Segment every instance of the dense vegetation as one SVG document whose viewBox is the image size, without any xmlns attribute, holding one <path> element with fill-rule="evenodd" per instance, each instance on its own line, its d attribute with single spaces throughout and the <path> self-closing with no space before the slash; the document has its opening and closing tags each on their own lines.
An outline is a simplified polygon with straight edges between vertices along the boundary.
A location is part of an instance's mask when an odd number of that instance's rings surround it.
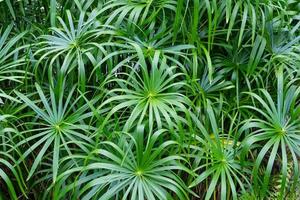
<svg viewBox="0 0 300 200">
<path fill-rule="evenodd" d="M 0 199 L 67 199 L 100 200 L 208 199 L 299 199 L 300 115 L 300 0 L 63 0 L 1 0 L 0 6 Z"/>
</svg>

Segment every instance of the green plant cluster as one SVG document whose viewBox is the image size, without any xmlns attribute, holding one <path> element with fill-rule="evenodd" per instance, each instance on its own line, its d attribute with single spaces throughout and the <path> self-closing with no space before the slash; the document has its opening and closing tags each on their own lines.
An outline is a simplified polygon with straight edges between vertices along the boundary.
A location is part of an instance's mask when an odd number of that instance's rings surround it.
<svg viewBox="0 0 300 200">
<path fill-rule="evenodd" d="M 239 199 L 243 200 L 260 199 L 299 199 L 300 117 L 300 0 L 18 0 L 0 0 L 0 199 L 107 200 L 154 200 Z"/>
</svg>

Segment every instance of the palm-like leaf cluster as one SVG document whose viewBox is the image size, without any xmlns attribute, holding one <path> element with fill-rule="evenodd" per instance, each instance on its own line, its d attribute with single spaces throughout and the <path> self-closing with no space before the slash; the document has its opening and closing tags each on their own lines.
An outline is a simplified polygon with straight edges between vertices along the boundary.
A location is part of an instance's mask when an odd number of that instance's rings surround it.
<svg viewBox="0 0 300 200">
<path fill-rule="evenodd" d="M 43 0 L 21 1 L 5 0 L 0 3 L 0 199 L 101 199 L 105 200 L 116 199 L 146 200 L 163 199 L 299 199 L 300 115 L 300 3 L 296 0 L 261 0 L 253 1 L 231 0 L 102 0 Z"/>
</svg>

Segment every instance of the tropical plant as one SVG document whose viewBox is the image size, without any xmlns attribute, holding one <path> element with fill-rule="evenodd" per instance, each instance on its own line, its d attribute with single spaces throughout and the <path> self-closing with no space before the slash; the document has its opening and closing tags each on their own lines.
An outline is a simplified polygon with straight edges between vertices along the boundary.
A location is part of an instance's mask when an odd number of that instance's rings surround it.
<svg viewBox="0 0 300 200">
<path fill-rule="evenodd" d="M 120 135 L 117 143 L 106 141 L 100 143 L 101 149 L 93 150 L 85 160 L 84 162 L 89 164 L 71 169 L 61 174 L 62 181 L 56 186 L 55 198 L 60 199 L 69 192 L 74 192 L 71 196 L 78 197 L 85 199 L 110 199 L 113 197 L 116 199 L 172 199 L 172 192 L 180 199 L 188 199 L 188 190 L 184 183 L 176 173 L 177 170 L 188 171 L 188 169 L 179 163 L 186 161 L 181 156 L 169 154 L 177 145 L 176 141 L 167 140 L 163 142 L 158 141 L 166 135 L 166 130 L 162 129 L 153 133 L 149 133 L 148 141 L 145 141 L 144 126 L 138 126 L 136 132 L 132 134 L 126 133 Z M 71 174 L 80 172 L 77 179 L 66 186 L 64 182 Z M 78 188 L 75 193 L 71 188 Z M 64 189 L 60 189 L 63 185 Z"/>
<path fill-rule="evenodd" d="M 116 112 L 122 109 L 126 109 L 131 108 L 130 115 L 125 115 L 126 122 L 124 126 L 124 130 L 130 129 L 135 123 L 140 124 L 146 120 L 149 124 L 149 129 L 153 130 L 154 125 L 161 129 L 164 122 L 170 127 L 174 127 L 175 123 L 184 120 L 176 113 L 180 112 L 184 112 L 188 103 L 188 99 L 178 91 L 183 87 L 184 81 L 176 82 L 173 81 L 183 75 L 182 73 L 178 73 L 175 66 L 169 67 L 166 63 L 166 59 L 163 59 L 160 64 L 159 59 L 160 54 L 157 50 L 151 63 L 151 71 L 148 73 L 148 66 L 141 51 L 139 55 L 139 62 L 133 67 L 127 66 L 131 69 L 131 73 L 122 73 L 122 79 L 120 78 L 109 80 L 108 83 L 116 82 L 116 84 L 120 86 L 107 92 L 110 97 L 100 105 L 99 110 L 103 107 L 110 103 L 114 104 L 117 103 L 113 109 L 108 114 L 106 119 L 112 116 Z M 125 77 L 128 77 L 126 81 Z"/>
<path fill-rule="evenodd" d="M 75 98 L 73 97 L 76 87 L 72 88 L 66 97 L 64 93 L 64 86 L 61 92 L 60 90 L 59 96 L 56 96 L 52 88 L 49 89 L 49 96 L 45 96 L 44 92 L 40 86 L 36 83 L 36 88 L 40 101 L 36 102 L 31 100 L 26 96 L 18 92 L 16 92 L 21 100 L 34 111 L 34 116 L 38 119 L 27 123 L 27 129 L 21 133 L 25 138 L 16 145 L 19 146 L 26 144 L 30 145 L 28 149 L 23 154 L 20 161 L 22 161 L 39 147 L 41 147 L 32 165 L 27 179 L 31 178 L 49 148 L 53 149 L 51 150 L 53 157 L 52 161 L 53 179 L 54 183 L 56 180 L 59 167 L 60 152 L 65 153 L 68 155 L 72 155 L 72 149 L 74 145 L 83 151 L 88 152 L 87 146 L 93 145 L 93 141 L 87 136 L 92 128 L 92 127 L 84 123 L 85 119 L 91 116 L 91 112 L 87 112 L 89 107 L 87 105 L 79 107 L 76 106 L 80 98 Z M 41 102 L 42 109 L 38 106 Z"/>
<path fill-rule="evenodd" d="M 261 90 L 261 96 L 254 93 L 250 93 L 261 105 L 261 107 L 245 106 L 245 107 L 253 110 L 259 113 L 260 117 L 256 117 L 250 120 L 245 124 L 244 128 L 255 128 L 257 129 L 247 136 L 244 146 L 246 153 L 253 144 L 257 143 L 261 144 L 259 152 L 256 159 L 253 171 L 254 180 L 254 184 L 258 191 L 260 191 L 261 197 L 265 195 L 272 171 L 274 170 L 275 160 L 278 156 L 282 160 L 281 167 L 282 178 L 281 187 L 280 198 L 283 198 L 287 180 L 287 168 L 289 157 L 293 160 L 293 172 L 294 180 L 297 180 L 299 175 L 299 168 L 297 156 L 299 156 L 299 131 L 300 121 L 299 117 L 300 107 L 298 103 L 299 100 L 300 88 L 293 84 L 296 80 L 285 83 L 283 69 L 281 66 L 277 73 L 277 97 L 276 101 L 273 100 L 271 95 L 264 89 Z M 264 157 L 268 158 L 267 166 L 264 173 L 262 184 L 258 182 L 258 171 Z"/>
<path fill-rule="evenodd" d="M 164 199 L 223 199 L 298 199 L 300 184 L 299 162 L 300 156 L 300 4 L 298 0 L 92 0 L 0 0 L 0 199 L 75 199 L 135 200 Z"/>
<path fill-rule="evenodd" d="M 53 85 L 54 85 L 52 77 L 54 72 L 59 74 L 58 80 L 60 85 L 63 80 L 63 77 L 72 72 L 77 67 L 78 83 L 84 91 L 85 87 L 86 81 L 86 63 L 88 62 L 95 63 L 96 60 L 91 52 L 98 50 L 94 48 L 98 47 L 93 43 L 95 39 L 101 35 L 110 35 L 114 32 L 105 28 L 98 27 L 95 24 L 95 19 L 97 15 L 96 11 L 90 12 L 88 19 L 85 20 L 85 13 L 81 12 L 76 26 L 74 23 L 70 10 L 66 11 L 68 22 L 68 26 L 61 17 L 58 18 L 61 25 L 62 29 L 56 27 L 52 27 L 51 29 L 53 33 L 52 35 L 45 35 L 41 36 L 42 41 L 36 45 L 41 46 L 41 48 L 35 52 L 41 55 L 37 64 L 37 68 L 42 60 L 46 59 L 46 63 L 51 67 L 48 69 L 49 81 Z M 55 61 L 61 63 L 55 66 Z M 53 71 L 53 66 L 58 68 Z"/>
<path fill-rule="evenodd" d="M 195 138 L 196 143 L 188 147 L 191 148 L 193 152 L 192 156 L 195 160 L 193 164 L 195 168 L 194 171 L 199 172 L 199 175 L 190 183 L 190 187 L 194 187 L 202 183 L 206 190 L 206 194 L 199 194 L 202 198 L 211 199 L 212 195 L 213 195 L 219 199 L 238 199 L 238 188 L 243 192 L 247 191 L 245 189 L 250 183 L 248 179 L 249 171 L 248 167 L 242 167 L 240 157 L 241 147 L 238 138 L 233 138 L 237 135 L 238 125 L 236 121 L 236 115 L 232 118 L 228 130 L 224 131 L 224 121 L 221 121 L 221 127 L 216 124 L 220 121 L 216 117 L 209 101 L 207 104 L 207 113 L 209 122 L 205 127 L 196 116 L 192 116 L 194 122 L 197 128 L 195 131 L 196 135 L 190 135 Z"/>
</svg>

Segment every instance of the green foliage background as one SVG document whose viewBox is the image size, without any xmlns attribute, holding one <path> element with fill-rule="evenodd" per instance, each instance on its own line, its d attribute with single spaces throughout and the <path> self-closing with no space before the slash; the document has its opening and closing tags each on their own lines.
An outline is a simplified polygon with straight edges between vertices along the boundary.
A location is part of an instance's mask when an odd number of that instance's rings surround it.
<svg viewBox="0 0 300 200">
<path fill-rule="evenodd" d="M 300 2 L 295 0 L 67 0 L 1 0 L 0 8 L 0 199 L 67 199 L 100 200 L 209 199 L 299 199 L 300 113 Z"/>
</svg>

